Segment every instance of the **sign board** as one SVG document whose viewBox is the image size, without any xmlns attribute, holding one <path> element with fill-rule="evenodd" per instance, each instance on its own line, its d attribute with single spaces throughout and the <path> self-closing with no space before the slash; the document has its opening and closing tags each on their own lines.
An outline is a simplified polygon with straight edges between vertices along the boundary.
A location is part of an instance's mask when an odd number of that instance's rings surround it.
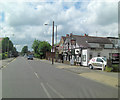
<svg viewBox="0 0 120 100">
<path fill-rule="evenodd" d="M 120 53 L 113 53 L 112 56 L 112 64 L 119 64 L 120 62 Z"/>
<path fill-rule="evenodd" d="M 75 49 L 75 54 L 80 54 L 80 49 Z"/>
</svg>

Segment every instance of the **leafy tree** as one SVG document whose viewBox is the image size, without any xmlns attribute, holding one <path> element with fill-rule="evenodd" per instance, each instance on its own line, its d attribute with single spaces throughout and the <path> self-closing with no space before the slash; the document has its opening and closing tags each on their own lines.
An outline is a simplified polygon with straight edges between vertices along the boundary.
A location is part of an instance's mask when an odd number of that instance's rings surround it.
<svg viewBox="0 0 120 100">
<path fill-rule="evenodd" d="M 18 53 L 15 47 L 13 47 L 12 50 L 12 56 L 13 54 L 15 58 L 16 57 L 18 56 Z"/>
<path fill-rule="evenodd" d="M 44 41 L 40 41 L 36 40 L 33 42 L 32 49 L 33 47 L 35 57 L 40 58 L 45 58 L 46 56 L 46 52 L 50 51 L 51 50 L 51 46 L 48 42 Z"/>
<path fill-rule="evenodd" d="M 32 47 L 34 51 L 34 53 L 38 54 L 39 52 L 38 53 L 38 48 L 40 41 L 36 40 L 35 39 L 32 45 Z"/>
<path fill-rule="evenodd" d="M 13 55 L 17 54 L 16 48 L 14 47 L 12 42 L 8 37 L 4 37 L 6 38 L 3 38 L 1 43 L 2 51 L 3 59 L 9 57 L 11 56 L 9 55 L 11 55 L 15 56 Z M 14 48 L 14 53 L 13 51 Z"/>
<path fill-rule="evenodd" d="M 28 46 L 24 46 L 22 49 L 21 54 L 23 55 L 28 53 Z"/>
</svg>

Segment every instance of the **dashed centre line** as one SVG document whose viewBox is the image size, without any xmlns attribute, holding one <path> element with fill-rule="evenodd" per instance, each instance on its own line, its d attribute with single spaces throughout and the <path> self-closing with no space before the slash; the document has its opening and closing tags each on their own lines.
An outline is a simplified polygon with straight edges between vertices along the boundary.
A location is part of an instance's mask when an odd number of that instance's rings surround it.
<svg viewBox="0 0 120 100">
<path fill-rule="evenodd" d="M 34 73 L 39 80 L 39 77 L 37 73 L 35 71 Z"/>
</svg>

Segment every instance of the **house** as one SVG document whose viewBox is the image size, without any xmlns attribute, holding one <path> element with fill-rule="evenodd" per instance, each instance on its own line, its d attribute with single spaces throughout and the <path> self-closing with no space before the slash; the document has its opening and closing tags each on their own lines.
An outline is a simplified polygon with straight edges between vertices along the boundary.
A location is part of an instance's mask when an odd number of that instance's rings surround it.
<svg viewBox="0 0 120 100">
<path fill-rule="evenodd" d="M 113 43 L 113 47 L 116 48 L 120 48 L 120 39 L 116 37 L 106 37 Z"/>
<path fill-rule="evenodd" d="M 60 40 L 59 44 L 57 48 L 58 52 L 58 58 L 59 56 L 58 61 L 59 62 L 63 62 L 63 46 L 66 39 L 65 35 L 64 37 L 63 35 Z M 67 36 L 67 35 L 66 34 L 66 36 Z"/>
<path fill-rule="evenodd" d="M 63 45 L 63 54 L 64 62 L 66 63 L 70 63 L 70 60 L 73 59 L 74 59 L 75 62 L 80 64 L 84 66 L 87 66 L 88 65 L 88 61 L 93 57 L 97 57 L 102 56 L 107 57 L 105 58 L 109 59 L 113 53 L 118 53 L 120 50 L 120 49 L 116 48 L 114 48 L 114 44 L 106 37 L 101 37 L 89 36 L 85 34 L 84 36 L 69 34 L 71 35 L 67 35 Z"/>
</svg>

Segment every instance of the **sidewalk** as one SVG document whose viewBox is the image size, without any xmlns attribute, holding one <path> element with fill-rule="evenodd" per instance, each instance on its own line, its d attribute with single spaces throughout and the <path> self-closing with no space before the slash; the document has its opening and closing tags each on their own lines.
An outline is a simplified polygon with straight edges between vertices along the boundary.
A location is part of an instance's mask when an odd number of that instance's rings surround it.
<svg viewBox="0 0 120 100">
<path fill-rule="evenodd" d="M 14 56 L 13 58 L 9 58 L 2 60 L 0 60 L 0 69 L 4 67 L 2 66 L 5 66 L 11 62 L 11 61 L 15 59 Z"/>
<path fill-rule="evenodd" d="M 118 78 L 119 80 L 120 81 L 120 77 L 118 77 L 118 73 L 116 72 L 107 72 L 100 70 L 97 69 L 93 70 L 89 69 L 88 67 L 80 66 L 73 66 L 60 63 L 54 62 L 54 66 L 57 68 L 64 69 L 75 73 L 81 76 L 95 81 L 99 82 L 103 84 L 109 85 L 113 87 L 118 87 L 120 84 L 120 83 L 118 85 Z M 40 60 L 40 61 L 51 64 L 51 61 L 45 60 Z"/>
</svg>

